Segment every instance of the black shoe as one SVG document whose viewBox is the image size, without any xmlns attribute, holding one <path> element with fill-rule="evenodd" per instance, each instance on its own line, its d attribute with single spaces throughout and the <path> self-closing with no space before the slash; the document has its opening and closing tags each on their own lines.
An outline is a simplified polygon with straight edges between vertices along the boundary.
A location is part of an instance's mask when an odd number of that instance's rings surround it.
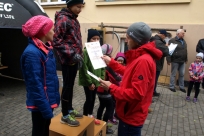
<svg viewBox="0 0 204 136">
<path fill-rule="evenodd" d="M 107 134 L 113 134 L 114 132 L 111 128 L 110 130 L 107 126 L 106 133 Z"/>
<path fill-rule="evenodd" d="M 154 103 L 154 100 L 152 100 L 152 103 Z"/>
<path fill-rule="evenodd" d="M 181 89 L 179 90 L 185 93 L 186 93 L 186 90 L 184 89 L 179 88 Z"/>
<path fill-rule="evenodd" d="M 160 95 L 160 93 L 154 92 L 153 95 L 155 97 L 159 97 Z"/>
<path fill-rule="evenodd" d="M 171 88 L 169 88 L 172 92 L 176 92 L 176 90 Z"/>
</svg>

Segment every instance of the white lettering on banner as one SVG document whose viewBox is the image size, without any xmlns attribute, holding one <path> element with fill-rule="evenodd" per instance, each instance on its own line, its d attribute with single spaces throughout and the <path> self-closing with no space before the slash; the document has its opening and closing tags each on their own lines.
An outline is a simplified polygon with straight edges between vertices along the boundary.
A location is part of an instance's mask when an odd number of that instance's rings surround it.
<svg viewBox="0 0 204 136">
<path fill-rule="evenodd" d="M 9 12 L 12 11 L 13 4 L 0 2 L 0 11 L 5 11 Z"/>
<path fill-rule="evenodd" d="M 15 19 L 13 15 L 4 14 L 0 14 L 0 18 L 13 19 Z"/>
<path fill-rule="evenodd" d="M 34 1 L 38 6 L 41 10 L 41 11 L 45 13 L 44 9 L 43 9 L 37 1 Z"/>
</svg>

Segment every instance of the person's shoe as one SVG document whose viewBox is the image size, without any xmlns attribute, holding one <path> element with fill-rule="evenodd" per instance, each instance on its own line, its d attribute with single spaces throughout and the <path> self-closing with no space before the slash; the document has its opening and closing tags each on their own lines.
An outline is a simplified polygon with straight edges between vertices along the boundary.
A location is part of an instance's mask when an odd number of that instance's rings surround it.
<svg viewBox="0 0 204 136">
<path fill-rule="evenodd" d="M 70 113 L 70 115 L 74 118 L 83 118 L 83 115 L 76 111 L 77 110 L 72 110 Z"/>
<path fill-rule="evenodd" d="M 88 117 L 93 118 L 94 118 L 94 121 L 95 125 L 100 125 L 100 120 L 96 119 L 95 119 L 93 115 L 88 115 Z"/>
<path fill-rule="evenodd" d="M 194 98 L 193 101 L 193 103 L 197 103 L 197 98 Z"/>
<path fill-rule="evenodd" d="M 108 122 L 114 125 L 117 125 L 118 124 L 117 120 L 113 119 L 109 120 L 108 121 Z"/>
<path fill-rule="evenodd" d="M 116 116 L 116 112 L 113 117 L 114 120 L 118 121 L 118 118 Z"/>
<path fill-rule="evenodd" d="M 154 100 L 152 100 L 152 103 L 154 103 Z"/>
<path fill-rule="evenodd" d="M 159 97 L 160 95 L 160 93 L 154 92 L 153 95 L 155 97 Z"/>
<path fill-rule="evenodd" d="M 118 120 L 120 119 L 118 117 L 115 111 L 113 118 L 115 119 Z"/>
<path fill-rule="evenodd" d="M 172 92 L 176 92 L 176 90 L 171 88 L 169 88 Z"/>
<path fill-rule="evenodd" d="M 106 134 L 113 134 L 115 132 L 113 130 L 107 127 L 106 132 Z"/>
<path fill-rule="evenodd" d="M 152 111 L 152 109 L 150 108 L 148 108 L 148 113 L 151 113 Z"/>
<path fill-rule="evenodd" d="M 79 121 L 75 120 L 71 115 L 66 116 L 68 117 L 63 117 L 62 115 L 60 123 L 61 121 L 62 124 L 66 124 L 70 126 L 75 127 L 80 125 Z"/>
<path fill-rule="evenodd" d="M 94 119 L 95 126 L 96 125 L 100 125 L 100 120 L 96 119 Z"/>
<path fill-rule="evenodd" d="M 179 88 L 181 89 L 179 90 L 185 93 L 186 93 L 186 90 L 184 89 Z"/>
<path fill-rule="evenodd" d="M 190 96 L 186 96 L 186 101 L 190 101 Z"/>
</svg>

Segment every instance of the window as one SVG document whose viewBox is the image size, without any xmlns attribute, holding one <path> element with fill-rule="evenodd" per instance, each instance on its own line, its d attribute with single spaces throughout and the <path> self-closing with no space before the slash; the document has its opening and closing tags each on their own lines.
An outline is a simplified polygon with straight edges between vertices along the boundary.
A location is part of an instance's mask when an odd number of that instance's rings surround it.
<svg viewBox="0 0 204 136">
<path fill-rule="evenodd" d="M 125 40 L 126 38 L 125 37 L 121 37 L 120 42 L 120 52 L 126 52 L 128 49 L 127 42 Z"/>
<path fill-rule="evenodd" d="M 178 3 L 189 3 L 192 1 L 190 0 L 95 0 L 95 5 L 99 6 L 108 5 L 126 5 L 141 4 L 165 4 L 176 3 L 180 4 Z"/>
<path fill-rule="evenodd" d="M 39 5 L 55 5 L 62 4 L 66 4 L 66 0 L 35 0 L 37 1 L 41 4 Z"/>
</svg>

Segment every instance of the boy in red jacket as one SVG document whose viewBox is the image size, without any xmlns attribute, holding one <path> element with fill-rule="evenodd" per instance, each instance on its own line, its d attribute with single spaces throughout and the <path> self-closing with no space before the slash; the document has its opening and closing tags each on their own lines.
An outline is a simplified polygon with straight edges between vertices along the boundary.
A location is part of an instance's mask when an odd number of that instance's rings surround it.
<svg viewBox="0 0 204 136">
<path fill-rule="evenodd" d="M 119 119 L 118 136 L 124 136 L 128 135 L 135 136 L 141 136 L 141 129 L 143 125 L 148 114 L 148 108 L 152 102 L 152 98 L 155 82 L 156 71 L 156 67 L 155 60 L 159 60 L 162 56 L 162 52 L 156 48 L 154 42 L 149 42 L 152 33 L 150 27 L 146 24 L 142 22 L 137 22 L 139 23 L 134 23 L 128 28 L 126 38 L 127 43 L 128 47 L 128 51 L 125 54 L 126 60 L 127 62 L 125 67 L 119 64 L 113 59 L 107 56 L 102 57 L 108 66 L 112 68 L 116 72 L 123 75 L 122 81 L 120 87 L 108 81 L 100 80 L 101 85 L 105 90 L 109 90 L 116 100 L 116 112 Z"/>
</svg>

